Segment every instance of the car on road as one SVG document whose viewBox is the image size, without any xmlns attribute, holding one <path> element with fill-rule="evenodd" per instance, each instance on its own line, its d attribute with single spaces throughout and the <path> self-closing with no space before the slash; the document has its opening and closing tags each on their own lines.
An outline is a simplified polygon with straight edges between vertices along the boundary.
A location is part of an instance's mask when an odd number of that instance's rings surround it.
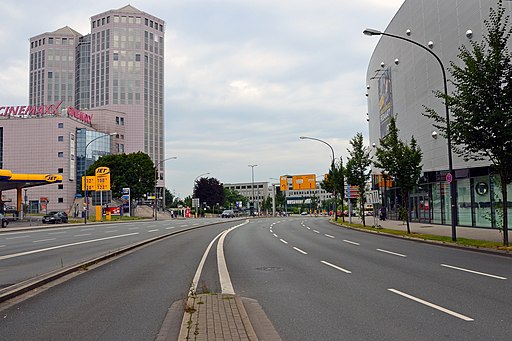
<svg viewBox="0 0 512 341">
<path fill-rule="evenodd" d="M 60 223 L 67 223 L 68 221 L 68 216 L 66 212 L 60 211 L 52 211 L 42 217 L 42 223 L 51 223 L 55 224 Z"/>
<path fill-rule="evenodd" d="M 222 218 L 234 218 L 235 216 L 235 214 L 233 210 L 224 210 L 221 215 Z"/>
<path fill-rule="evenodd" d="M 5 219 L 5 217 L 4 214 L 0 212 L 0 226 L 3 228 L 8 226 L 9 222 L 6 217 Z"/>
</svg>

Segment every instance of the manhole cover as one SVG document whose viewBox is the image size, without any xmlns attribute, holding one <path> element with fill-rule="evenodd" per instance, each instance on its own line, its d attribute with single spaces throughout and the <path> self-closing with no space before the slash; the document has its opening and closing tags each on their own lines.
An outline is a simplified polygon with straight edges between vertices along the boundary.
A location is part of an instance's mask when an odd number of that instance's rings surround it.
<svg viewBox="0 0 512 341">
<path fill-rule="evenodd" d="M 256 270 L 269 271 L 283 271 L 284 269 L 280 267 L 260 267 L 255 269 L 258 269 Z"/>
</svg>

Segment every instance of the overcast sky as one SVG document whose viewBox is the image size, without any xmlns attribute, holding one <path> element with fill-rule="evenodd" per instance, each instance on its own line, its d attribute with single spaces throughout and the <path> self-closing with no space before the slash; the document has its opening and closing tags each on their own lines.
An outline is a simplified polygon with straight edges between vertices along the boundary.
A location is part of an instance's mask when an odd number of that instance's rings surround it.
<svg viewBox="0 0 512 341">
<path fill-rule="evenodd" d="M 251 164 L 258 164 L 254 169 L 255 181 L 267 181 L 285 174 L 325 174 L 330 166 L 331 152 L 327 145 L 314 141 L 300 140 L 298 136 L 310 136 L 324 140 L 333 146 L 337 157 L 348 157 L 349 140 L 360 131 L 367 138 L 365 73 L 368 63 L 378 38 L 363 36 L 362 31 L 367 27 L 384 30 L 404 0 L 180 0 L 127 2 L 123 1 L 27 1 L 2 0 L 0 6 L 0 105 L 25 105 L 28 101 L 28 73 L 29 37 L 56 30 L 67 25 L 84 35 L 90 33 L 89 19 L 93 15 L 129 4 L 166 21 L 165 82 L 165 119 L 166 157 L 177 156 L 176 160 L 166 161 L 166 187 L 181 198 L 190 195 L 195 177 L 207 172 L 223 183 L 251 182 Z"/>
</svg>

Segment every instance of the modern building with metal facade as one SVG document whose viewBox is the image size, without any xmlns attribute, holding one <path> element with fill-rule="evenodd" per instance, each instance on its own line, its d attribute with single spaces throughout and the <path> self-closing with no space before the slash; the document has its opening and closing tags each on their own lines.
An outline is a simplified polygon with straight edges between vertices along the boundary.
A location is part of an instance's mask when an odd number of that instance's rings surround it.
<svg viewBox="0 0 512 341">
<path fill-rule="evenodd" d="M 64 181 L 58 185 L 27 189 L 28 201 L 36 201 L 41 196 L 50 197 L 52 209 L 69 210 L 77 193 L 81 191 L 81 178 L 86 168 L 103 155 L 113 153 L 129 153 L 141 151 L 150 155 L 155 164 L 160 165 L 158 175 L 158 188 L 164 188 L 164 124 L 164 21 L 128 5 L 122 8 L 105 12 L 91 17 L 91 33 L 84 36 L 68 26 L 30 38 L 29 67 L 29 105 L 0 104 L 0 142 L 0 161 L 2 167 L 20 173 L 39 173 L 62 174 Z M 1 197 L 9 201 L 14 194 L 6 192 Z M 99 136 L 106 136 L 93 142 L 88 144 Z"/>
<path fill-rule="evenodd" d="M 434 95 L 433 91 L 443 91 L 444 85 L 441 66 L 428 51 L 409 42 L 387 36 L 366 37 L 360 39 L 380 39 L 371 57 L 366 75 L 370 145 L 379 146 L 379 139 L 386 134 L 390 117 L 395 116 L 401 139 L 408 142 L 414 136 L 423 153 L 423 174 L 420 185 L 411 196 L 412 219 L 420 222 L 451 225 L 451 215 L 448 156 L 447 140 L 442 137 L 428 118 L 423 115 L 426 107 L 433 108 L 439 113 L 444 113 L 444 102 Z M 458 55 L 458 48 L 463 45 L 470 46 L 471 40 L 480 41 L 485 33 L 484 20 L 488 18 L 490 7 L 496 7 L 496 0 L 453 0 L 441 1 L 419 0 L 406 0 L 394 17 L 384 32 L 406 38 L 425 46 L 439 57 L 445 69 L 449 68 L 451 62 L 461 65 Z M 456 189 L 457 225 L 493 228 L 499 227 L 495 204 L 500 201 L 501 195 L 491 174 L 488 161 L 476 161 L 466 162 L 452 152 Z M 380 189 L 390 217 L 398 217 L 399 196 L 394 188 L 386 188 L 381 180 Z M 512 2 L 503 2 L 508 14 L 512 13 Z M 372 169 L 375 176 L 380 175 L 380 170 Z M 448 81 L 448 93 L 453 89 Z M 508 189 L 512 194 L 512 185 Z M 378 187 L 378 181 L 373 182 Z"/>
</svg>

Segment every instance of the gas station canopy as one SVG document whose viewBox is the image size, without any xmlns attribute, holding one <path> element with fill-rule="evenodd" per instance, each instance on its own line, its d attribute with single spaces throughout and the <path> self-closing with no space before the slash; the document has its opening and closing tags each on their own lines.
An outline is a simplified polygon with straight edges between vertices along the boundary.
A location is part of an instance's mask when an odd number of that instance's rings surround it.
<svg viewBox="0 0 512 341">
<path fill-rule="evenodd" d="M 45 185 L 55 183 L 62 183 L 62 175 L 52 174 L 13 174 L 10 170 L 0 169 L 0 191 L 4 191 L 8 190 L 25 188 Z"/>
</svg>

